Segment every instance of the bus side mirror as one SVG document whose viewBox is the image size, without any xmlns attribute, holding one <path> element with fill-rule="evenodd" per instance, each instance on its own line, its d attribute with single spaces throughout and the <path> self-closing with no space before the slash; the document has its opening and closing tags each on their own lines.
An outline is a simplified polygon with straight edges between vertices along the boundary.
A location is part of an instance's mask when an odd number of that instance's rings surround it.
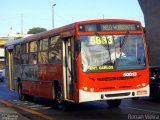
<svg viewBox="0 0 160 120">
<path fill-rule="evenodd" d="M 155 80 L 156 78 L 152 76 L 153 77 L 150 77 L 149 76 L 150 80 Z"/>
</svg>

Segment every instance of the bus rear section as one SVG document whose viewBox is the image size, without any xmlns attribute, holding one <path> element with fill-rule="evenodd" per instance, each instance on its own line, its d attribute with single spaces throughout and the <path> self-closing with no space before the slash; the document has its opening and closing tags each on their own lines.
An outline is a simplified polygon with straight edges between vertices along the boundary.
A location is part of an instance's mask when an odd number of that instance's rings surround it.
<svg viewBox="0 0 160 120">
<path fill-rule="evenodd" d="M 146 43 L 144 33 L 140 23 L 136 21 L 118 20 L 110 20 L 108 21 L 93 21 L 90 23 L 85 22 L 78 25 L 79 34 L 80 54 L 78 60 L 78 70 L 79 92 L 79 102 L 93 101 L 98 100 L 107 100 L 110 106 L 119 106 L 121 99 L 126 98 L 140 97 L 145 96 L 149 96 L 149 81 L 148 62 L 148 58 L 147 54 Z"/>
</svg>

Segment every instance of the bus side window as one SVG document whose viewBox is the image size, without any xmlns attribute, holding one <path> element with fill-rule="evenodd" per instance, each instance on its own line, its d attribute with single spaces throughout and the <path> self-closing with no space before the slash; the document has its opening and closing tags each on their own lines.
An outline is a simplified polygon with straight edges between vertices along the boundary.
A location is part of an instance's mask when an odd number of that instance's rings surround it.
<svg viewBox="0 0 160 120">
<path fill-rule="evenodd" d="M 48 63 L 48 39 L 46 38 L 47 39 L 43 39 L 39 41 L 39 47 L 38 60 L 39 63 Z"/>
<path fill-rule="evenodd" d="M 50 39 L 49 54 L 49 63 L 57 63 L 61 62 L 61 53 L 62 51 L 61 48 L 62 50 L 61 46 L 62 48 L 61 44 L 61 40 L 59 40 L 60 36 L 55 36 Z"/>
<path fill-rule="evenodd" d="M 28 43 L 25 43 L 21 45 L 21 64 L 28 64 Z"/>
<path fill-rule="evenodd" d="M 20 53 L 20 51 L 21 45 L 17 45 L 15 46 L 14 57 L 14 63 L 15 65 L 20 64 L 21 64 Z"/>
<path fill-rule="evenodd" d="M 37 42 L 35 41 L 31 42 L 29 44 L 29 64 L 37 64 Z"/>
</svg>

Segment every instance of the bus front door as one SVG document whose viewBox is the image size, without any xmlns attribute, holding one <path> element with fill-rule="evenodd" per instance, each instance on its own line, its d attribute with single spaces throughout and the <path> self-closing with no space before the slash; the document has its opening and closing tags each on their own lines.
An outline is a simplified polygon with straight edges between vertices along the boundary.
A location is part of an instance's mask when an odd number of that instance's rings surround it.
<svg viewBox="0 0 160 120">
<path fill-rule="evenodd" d="M 68 37 L 70 38 L 65 38 L 63 41 L 63 77 L 64 81 L 63 79 L 64 91 L 64 99 L 66 100 L 73 101 L 74 99 L 74 83 L 73 78 L 74 72 L 73 68 L 74 70 L 73 64 L 74 66 L 73 61 L 72 57 L 73 59 L 74 55 L 73 57 L 74 54 L 73 51 L 74 53 L 73 48 L 73 37 Z"/>
</svg>

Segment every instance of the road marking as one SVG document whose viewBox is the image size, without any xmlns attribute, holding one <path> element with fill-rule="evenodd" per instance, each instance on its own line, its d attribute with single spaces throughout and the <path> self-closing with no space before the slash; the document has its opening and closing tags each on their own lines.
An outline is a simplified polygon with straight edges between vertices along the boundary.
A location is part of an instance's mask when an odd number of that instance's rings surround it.
<svg viewBox="0 0 160 120">
<path fill-rule="evenodd" d="M 35 115 L 39 116 L 48 120 L 57 120 L 55 118 L 48 116 L 39 112 L 28 109 L 23 107 L 11 104 L 11 103 L 4 100 L 0 99 L 0 102 L 6 105 L 7 106 L 17 108 L 30 113 Z"/>
<path fill-rule="evenodd" d="M 28 108 L 32 108 L 39 107 L 44 107 L 44 105 L 40 105 L 37 104 L 33 105 L 29 105 Z"/>
<path fill-rule="evenodd" d="M 18 106 L 25 105 L 22 107 L 35 110 L 45 109 L 49 109 L 52 108 L 44 105 L 42 105 L 36 104 L 31 102 L 25 101 L 21 102 L 23 101 L 15 100 L 8 100 L 11 104 L 18 105 Z M 27 106 L 26 107 L 26 105 L 27 105 Z"/>
<path fill-rule="evenodd" d="M 132 107 L 128 107 L 126 108 L 133 109 L 146 112 L 156 113 L 157 115 L 157 113 L 160 114 L 160 112 L 156 111 L 148 110 L 138 108 Z"/>
</svg>

